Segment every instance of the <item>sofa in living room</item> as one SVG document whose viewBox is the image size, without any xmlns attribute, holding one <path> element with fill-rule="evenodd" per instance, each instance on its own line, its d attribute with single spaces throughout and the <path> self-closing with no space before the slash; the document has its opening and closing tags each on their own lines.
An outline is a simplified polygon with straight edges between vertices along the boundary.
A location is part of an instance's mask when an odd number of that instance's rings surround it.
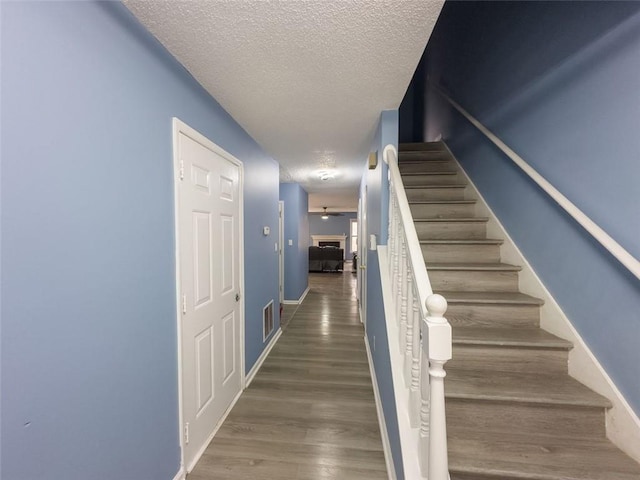
<svg viewBox="0 0 640 480">
<path fill-rule="evenodd" d="M 344 266 L 344 249 L 336 247 L 328 246 L 319 247 L 315 246 L 309 246 L 309 272 L 333 272 L 342 271 Z"/>
</svg>

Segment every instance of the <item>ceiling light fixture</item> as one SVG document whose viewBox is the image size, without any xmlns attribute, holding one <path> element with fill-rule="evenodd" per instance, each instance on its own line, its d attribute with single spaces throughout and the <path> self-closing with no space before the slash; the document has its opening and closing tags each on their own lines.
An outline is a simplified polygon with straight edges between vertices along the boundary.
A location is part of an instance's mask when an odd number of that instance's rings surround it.
<svg viewBox="0 0 640 480">
<path fill-rule="evenodd" d="M 331 171 L 327 170 L 323 170 L 323 171 L 318 172 L 318 177 L 319 175 L 320 180 L 325 181 L 336 178 L 335 177 L 335 173 Z"/>
<path fill-rule="evenodd" d="M 324 208 L 324 212 L 322 216 L 321 215 L 321 219 L 326 221 L 327 220 L 329 219 L 329 216 L 327 212 L 327 207 L 322 207 Z"/>
</svg>

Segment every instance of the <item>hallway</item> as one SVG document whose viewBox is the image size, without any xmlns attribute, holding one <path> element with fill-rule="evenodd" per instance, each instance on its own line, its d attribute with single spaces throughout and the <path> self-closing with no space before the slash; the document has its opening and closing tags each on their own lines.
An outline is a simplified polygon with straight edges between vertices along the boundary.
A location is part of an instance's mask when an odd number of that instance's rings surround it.
<svg viewBox="0 0 640 480">
<path fill-rule="evenodd" d="M 284 479 L 314 480 L 319 479 L 386 479 L 387 475 L 372 386 L 363 337 L 364 331 L 359 319 L 355 294 L 355 275 L 348 271 L 343 274 L 318 273 L 309 275 L 310 292 L 286 326 L 282 335 L 250 386 L 244 393 L 187 480 Z"/>
</svg>

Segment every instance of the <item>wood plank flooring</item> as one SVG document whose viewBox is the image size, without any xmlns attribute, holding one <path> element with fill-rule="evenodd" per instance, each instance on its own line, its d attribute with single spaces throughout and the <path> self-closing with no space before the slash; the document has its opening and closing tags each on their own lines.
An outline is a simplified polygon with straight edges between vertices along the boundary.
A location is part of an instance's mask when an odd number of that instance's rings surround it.
<svg viewBox="0 0 640 480">
<path fill-rule="evenodd" d="M 249 387 L 243 394 L 192 473 L 188 475 L 188 480 L 264 479 L 311 480 L 330 479 L 371 480 L 388 478 L 378 423 L 374 397 L 355 294 L 355 275 L 348 271 L 342 273 L 310 273 L 310 291 L 301 306 L 285 306 L 283 334 Z"/>
</svg>

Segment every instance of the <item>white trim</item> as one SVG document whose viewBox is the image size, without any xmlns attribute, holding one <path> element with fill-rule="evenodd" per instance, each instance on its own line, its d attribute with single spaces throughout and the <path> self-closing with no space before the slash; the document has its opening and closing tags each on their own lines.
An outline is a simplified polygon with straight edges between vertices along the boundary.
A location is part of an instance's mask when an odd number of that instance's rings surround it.
<svg viewBox="0 0 640 480">
<path fill-rule="evenodd" d="M 195 454 L 194 459 L 186 468 L 187 473 L 191 473 L 193 469 L 196 465 L 204 453 L 215 436 L 217 432 L 223 424 L 235 405 L 242 394 L 244 390 L 241 390 L 234 398 L 227 409 L 218 422 L 210 435 L 199 451 Z"/>
<path fill-rule="evenodd" d="M 399 433 L 402 453 L 404 474 L 405 478 L 413 480 L 423 478 L 420 467 L 419 436 L 419 429 L 411 427 L 409 415 L 409 406 L 410 402 L 409 391 L 405 386 L 403 365 L 404 355 L 400 350 L 398 326 L 395 320 L 396 316 L 393 310 L 393 296 L 390 277 L 387 267 L 389 263 L 387 246 L 378 246 L 377 248 L 385 317 L 395 401 Z"/>
<path fill-rule="evenodd" d="M 183 467 L 181 467 L 174 477 L 173 480 L 185 480 L 186 476 L 186 472 L 184 471 Z"/>
<path fill-rule="evenodd" d="M 378 384 L 371 352 L 367 336 L 365 334 L 364 339 L 373 387 L 376 407 L 384 453 L 386 466 L 389 480 L 396 480 L 397 478 L 387 429 Z"/>
<path fill-rule="evenodd" d="M 179 125 L 179 120 L 173 116 L 172 123 L 172 153 L 174 189 L 174 228 L 175 250 L 175 295 L 177 335 L 177 357 L 178 367 L 177 371 L 178 391 L 178 436 L 180 448 L 180 467 L 178 473 L 185 472 L 184 467 L 184 448 L 183 427 L 184 423 L 183 412 L 182 369 L 182 351 L 181 306 L 182 302 L 180 288 L 181 283 L 180 272 L 180 246 L 179 223 L 178 212 L 180 211 L 179 196 L 179 184 L 180 180 L 179 175 L 180 168 L 179 163 L 179 153 L 177 137 Z"/>
<path fill-rule="evenodd" d="M 540 326 L 546 331 L 572 342 L 574 347 L 569 353 L 569 375 L 611 401 L 614 406 L 606 412 L 606 433 L 608 438 L 619 448 L 640 463 L 640 420 L 614 383 L 559 306 L 491 209 L 462 167 L 458 164 L 459 171 L 466 179 L 470 188 L 478 199 L 477 212 L 479 216 L 488 217 L 487 232 L 488 238 L 503 238 L 504 242 L 500 249 L 502 262 L 523 266 L 519 276 L 519 289 L 523 293 L 543 299 L 545 303 L 540 309 Z M 445 146 L 453 158 L 451 151 Z"/>
<path fill-rule="evenodd" d="M 353 255 L 355 252 L 356 254 L 358 249 L 353 250 L 352 248 L 353 244 L 352 240 L 353 240 L 354 235 L 352 235 L 353 229 L 353 223 L 356 223 L 356 241 L 359 245 L 360 240 L 359 237 L 359 229 L 358 218 L 352 218 L 350 219 L 349 230 L 349 235 L 347 241 L 349 245 L 349 250 L 351 253 L 352 260 L 353 259 Z"/>
<path fill-rule="evenodd" d="M 436 85 L 430 84 L 433 88 L 506 155 L 518 166 L 573 218 L 635 276 L 640 280 L 640 262 L 610 236 L 536 171 L 528 163 L 481 123 L 471 115 Z"/>
<path fill-rule="evenodd" d="M 298 300 L 283 300 L 282 304 L 291 305 L 298 305 L 302 303 L 306 297 L 309 292 L 311 286 L 307 286 L 307 287 Z"/>
<path fill-rule="evenodd" d="M 186 473 L 182 467 L 181 467 L 176 474 L 173 479 L 174 480 L 185 480 L 186 476 Z"/>
<path fill-rule="evenodd" d="M 278 255 L 279 273 L 279 303 L 284 304 L 284 265 L 285 247 L 284 224 L 284 220 L 285 208 L 284 201 L 280 200 L 278 203 L 279 209 L 278 235 L 279 249 Z"/>
<path fill-rule="evenodd" d="M 199 142 L 238 167 L 239 209 L 239 286 L 243 295 L 245 290 L 244 265 L 244 167 L 242 162 L 176 117 L 172 117 L 172 142 L 174 193 L 174 225 L 175 247 L 175 282 L 176 304 L 177 343 L 178 381 L 178 405 L 179 413 L 178 436 L 180 447 L 180 471 L 185 471 L 184 456 L 184 438 L 182 430 L 184 423 L 183 413 L 182 366 L 181 294 L 180 289 L 181 282 L 180 275 L 180 228 L 178 214 L 180 210 L 179 200 L 180 176 L 180 164 L 178 143 L 178 135 L 183 132 L 193 138 L 197 138 Z M 240 334 L 239 343 L 241 372 L 245 372 L 245 303 L 243 300 L 240 304 Z M 244 381 L 245 377 L 240 375 L 240 391 L 231 404 L 229 410 L 235 403 L 245 387 Z M 227 412 L 222 418 L 226 418 Z"/>
<path fill-rule="evenodd" d="M 245 389 L 248 388 L 255 376 L 266 359 L 270 352 L 277 342 L 281 336 L 283 332 L 280 326 L 254 364 L 250 371 L 245 375 L 244 380 Z"/>
</svg>

